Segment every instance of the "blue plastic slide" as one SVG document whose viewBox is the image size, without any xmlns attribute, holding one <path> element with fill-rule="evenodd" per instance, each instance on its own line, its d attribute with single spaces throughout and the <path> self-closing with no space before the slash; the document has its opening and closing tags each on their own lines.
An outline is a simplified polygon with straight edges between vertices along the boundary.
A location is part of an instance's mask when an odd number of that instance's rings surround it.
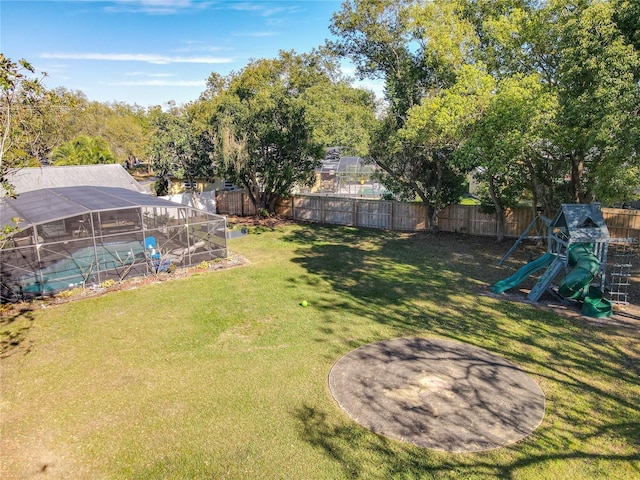
<svg viewBox="0 0 640 480">
<path fill-rule="evenodd" d="M 512 275 L 500 281 L 496 282 L 492 288 L 492 291 L 497 294 L 502 293 L 507 290 L 513 288 L 523 282 L 524 280 L 537 271 L 547 267 L 553 262 L 556 257 L 555 255 L 548 252 L 528 263 L 522 267 Z"/>
</svg>

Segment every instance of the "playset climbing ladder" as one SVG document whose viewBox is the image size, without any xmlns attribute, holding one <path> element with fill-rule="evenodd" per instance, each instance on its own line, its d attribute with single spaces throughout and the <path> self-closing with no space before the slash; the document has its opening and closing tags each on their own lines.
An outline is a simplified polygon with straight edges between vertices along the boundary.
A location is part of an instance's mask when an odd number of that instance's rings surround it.
<svg viewBox="0 0 640 480">
<path fill-rule="evenodd" d="M 515 249 L 520 242 L 525 239 L 533 227 L 542 220 L 547 227 L 547 253 L 537 261 L 547 268 L 527 296 L 530 301 L 537 302 L 546 291 L 556 292 L 551 288 L 556 277 L 564 270 L 564 275 L 559 284 L 558 291 L 563 298 L 583 300 L 583 314 L 593 316 L 611 316 L 611 301 L 602 297 L 606 281 L 606 271 L 608 248 L 611 239 L 598 202 L 589 204 L 563 204 L 552 221 L 540 215 L 533 221 L 498 264 L 502 264 Z M 518 284 L 527 276 L 534 271 L 531 266 L 524 265 L 520 271 L 508 278 L 496 283 L 493 287 L 494 293 L 500 293 Z"/>
<path fill-rule="evenodd" d="M 636 254 L 638 253 L 638 241 L 635 239 L 617 239 L 615 240 L 626 240 L 610 246 L 610 265 L 609 282 L 610 291 L 609 293 L 612 303 L 619 305 L 629 305 L 629 295 L 628 291 L 630 284 L 632 263 Z"/>
</svg>

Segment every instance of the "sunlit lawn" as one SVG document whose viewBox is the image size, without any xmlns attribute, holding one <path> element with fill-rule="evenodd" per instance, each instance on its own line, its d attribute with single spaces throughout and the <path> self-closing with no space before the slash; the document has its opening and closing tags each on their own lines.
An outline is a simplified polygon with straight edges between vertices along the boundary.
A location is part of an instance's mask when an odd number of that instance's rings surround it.
<svg viewBox="0 0 640 480">
<path fill-rule="evenodd" d="M 453 235 L 406 234 L 336 227 L 304 225 L 252 230 L 249 236 L 229 243 L 232 250 L 248 258 L 249 264 L 44 308 L 2 321 L 5 338 L 12 333 L 15 345 L 5 346 L 2 360 L 1 478 L 254 479 L 424 478 L 621 479 L 640 478 L 640 332 L 562 316 L 522 303 L 513 303 L 487 296 L 489 284 L 514 270 L 495 264 L 510 244 L 495 247 L 491 241 Z M 544 423 L 529 437 L 516 444 L 484 453 L 454 454 L 425 450 L 373 434 L 350 420 L 333 401 L 326 380 L 332 364 L 351 349 L 367 343 L 400 336 L 437 336 L 467 342 L 504 356 L 531 374 L 547 397 Z"/>
</svg>

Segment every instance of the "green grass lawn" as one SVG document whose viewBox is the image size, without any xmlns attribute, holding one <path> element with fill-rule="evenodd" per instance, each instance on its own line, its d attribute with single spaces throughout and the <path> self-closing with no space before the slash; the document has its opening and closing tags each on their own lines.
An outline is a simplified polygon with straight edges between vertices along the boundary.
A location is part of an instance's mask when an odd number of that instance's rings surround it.
<svg viewBox="0 0 640 480">
<path fill-rule="evenodd" d="M 0 460 L 0 478 L 175 479 L 408 479 L 412 478 L 623 479 L 640 478 L 640 348 L 637 331 L 564 316 L 522 303 L 509 302 L 486 295 L 492 282 L 513 272 L 517 257 L 508 268 L 495 265 L 510 244 L 496 246 L 492 240 L 452 235 L 409 234 L 301 224 L 273 229 L 253 228 L 249 236 L 229 243 L 231 250 L 248 258 L 249 264 L 29 311 L 2 319 L 3 337 Z M 342 355 L 363 344 L 401 336 L 444 337 L 482 347 L 519 365 L 537 381 L 546 395 L 546 417 L 534 434 L 517 444 L 482 453 L 454 454 L 425 450 L 376 435 L 350 420 L 333 401 L 326 380 L 331 367 Z"/>
</svg>

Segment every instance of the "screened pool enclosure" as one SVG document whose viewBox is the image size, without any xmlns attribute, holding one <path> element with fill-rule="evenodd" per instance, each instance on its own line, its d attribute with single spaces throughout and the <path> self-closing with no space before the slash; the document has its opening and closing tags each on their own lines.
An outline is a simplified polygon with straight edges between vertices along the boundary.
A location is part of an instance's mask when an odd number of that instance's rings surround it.
<svg viewBox="0 0 640 480">
<path fill-rule="evenodd" d="M 190 207 L 123 188 L 82 186 L 78 187 L 49 188 L 23 193 L 14 199 L 4 198 L 0 201 L 0 218 L 2 226 L 15 225 L 12 220 L 17 218 L 19 228 L 0 243 L 1 300 L 5 302 L 51 294 L 78 286 L 97 286 L 108 280 L 120 281 L 130 277 L 154 274 L 176 268 L 227 257 L 226 236 L 226 218 Z"/>
</svg>

